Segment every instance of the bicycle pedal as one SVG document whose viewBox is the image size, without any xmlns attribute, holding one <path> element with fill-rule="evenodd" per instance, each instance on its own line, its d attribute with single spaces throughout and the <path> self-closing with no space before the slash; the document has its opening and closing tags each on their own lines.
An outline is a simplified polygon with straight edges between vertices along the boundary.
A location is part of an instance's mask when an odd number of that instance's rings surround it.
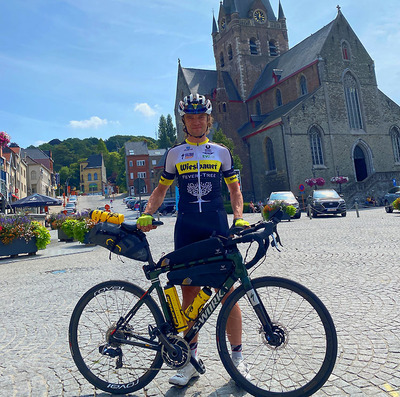
<svg viewBox="0 0 400 397">
<path fill-rule="evenodd" d="M 202 360 L 200 359 L 198 359 L 196 363 L 191 362 L 192 364 L 195 368 L 200 374 L 204 374 L 206 372 L 206 368 Z"/>
</svg>

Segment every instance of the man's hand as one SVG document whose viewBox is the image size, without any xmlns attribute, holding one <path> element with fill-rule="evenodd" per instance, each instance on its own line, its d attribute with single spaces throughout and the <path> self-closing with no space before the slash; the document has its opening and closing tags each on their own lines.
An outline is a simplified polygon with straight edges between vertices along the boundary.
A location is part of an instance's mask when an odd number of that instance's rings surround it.
<svg viewBox="0 0 400 397">
<path fill-rule="evenodd" d="M 233 220 L 233 227 L 237 227 L 246 228 L 250 227 L 250 226 L 249 222 L 246 221 L 241 218 L 237 218 Z"/>
<path fill-rule="evenodd" d="M 151 230 L 156 228 L 156 226 L 153 226 L 152 223 L 154 219 L 153 216 L 147 213 L 143 213 L 137 220 L 136 224 L 138 229 L 143 230 L 141 231 L 147 232 Z"/>
</svg>

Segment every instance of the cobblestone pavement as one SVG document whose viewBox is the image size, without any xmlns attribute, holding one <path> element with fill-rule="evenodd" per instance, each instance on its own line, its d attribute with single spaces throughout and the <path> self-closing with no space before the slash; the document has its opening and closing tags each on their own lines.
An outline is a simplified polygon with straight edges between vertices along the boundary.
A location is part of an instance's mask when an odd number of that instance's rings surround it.
<svg viewBox="0 0 400 397">
<path fill-rule="evenodd" d="M 398 213 L 386 214 L 383 207 L 361 211 L 359 219 L 352 210 L 346 217 L 323 217 L 310 220 L 303 215 L 302 219 L 281 223 L 279 229 L 284 246 L 282 253 L 271 250 L 264 264 L 257 269 L 253 275 L 276 275 L 293 279 L 308 287 L 320 297 L 332 314 L 338 332 L 339 348 L 337 362 L 333 373 L 323 388 L 315 396 L 400 396 L 400 273 L 397 268 L 398 233 L 400 218 Z M 80 296 L 94 284 L 110 279 L 125 279 L 145 287 L 147 283 L 142 274 L 141 265 L 128 259 L 121 261 L 114 256 L 109 260 L 108 250 L 98 247 L 85 247 L 76 243 L 58 243 L 53 231 L 51 246 L 34 257 L 21 257 L 14 259 L 0 259 L 0 396 L 105 396 L 109 394 L 97 391 L 80 375 L 73 362 L 69 351 L 67 329 L 71 313 Z M 167 380 L 172 371 L 162 371 L 147 387 L 133 396 L 194 396 L 248 396 L 229 377 L 220 363 L 215 342 L 214 321 L 202 329 L 200 339 L 200 354 L 206 364 L 207 372 L 184 389 L 171 388 Z M 164 217 L 165 225 L 147 234 L 155 258 L 172 249 L 172 234 L 175 217 Z M 120 211 L 124 208 L 120 200 L 114 200 L 114 210 Z M 244 217 L 251 222 L 259 219 L 259 214 L 248 214 Z M 130 211 L 128 218 L 135 218 Z"/>
</svg>

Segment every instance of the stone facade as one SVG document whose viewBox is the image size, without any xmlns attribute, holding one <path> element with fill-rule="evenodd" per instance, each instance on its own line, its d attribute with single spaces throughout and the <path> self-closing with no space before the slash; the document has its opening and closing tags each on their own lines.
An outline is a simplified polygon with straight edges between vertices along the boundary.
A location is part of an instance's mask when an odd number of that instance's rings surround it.
<svg viewBox="0 0 400 397">
<path fill-rule="evenodd" d="M 383 196 L 400 171 L 400 107 L 378 89 L 373 61 L 352 29 L 339 8 L 335 19 L 315 33 L 292 48 L 288 48 L 286 21 L 281 5 L 276 19 L 267 0 L 246 1 L 226 0 L 221 3 L 218 20 L 213 22 L 213 47 L 216 63 L 216 71 L 183 68 L 179 63 L 178 70 L 177 101 L 190 92 L 198 92 L 206 95 L 213 103 L 214 128 L 222 128 L 223 132 L 234 141 L 237 153 L 243 162 L 242 180 L 245 199 L 265 200 L 273 190 L 290 190 L 299 195 L 298 187 L 309 177 L 323 177 L 328 188 L 336 187 L 329 179 L 340 174 L 349 177 L 350 181 L 342 187 L 346 199 L 351 200 L 369 195 Z M 177 115 L 178 137 L 183 138 L 183 132 Z M 256 11 L 265 15 L 265 20 L 257 21 Z"/>
</svg>

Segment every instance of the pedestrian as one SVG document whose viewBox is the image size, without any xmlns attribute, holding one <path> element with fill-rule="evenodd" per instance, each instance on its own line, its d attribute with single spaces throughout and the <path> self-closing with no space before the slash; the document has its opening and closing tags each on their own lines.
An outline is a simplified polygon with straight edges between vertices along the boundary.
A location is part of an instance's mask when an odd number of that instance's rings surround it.
<svg viewBox="0 0 400 397">
<path fill-rule="evenodd" d="M 164 169 L 158 185 L 149 198 L 146 210 L 137 220 L 138 227 L 144 231 L 148 231 L 156 227 L 152 225 L 152 215 L 161 205 L 168 189 L 177 177 L 179 186 L 179 195 L 178 212 L 174 235 L 175 250 L 191 244 L 209 238 L 215 231 L 217 235 L 228 236 L 229 226 L 221 192 L 221 173 L 227 185 L 234 216 L 233 226 L 246 227 L 250 224 L 242 219 L 243 207 L 243 199 L 237 175 L 234 170 L 232 156 L 228 148 L 222 145 L 211 142 L 207 136 L 213 121 L 211 114 L 212 108 L 211 102 L 203 96 L 198 94 L 191 94 L 183 99 L 179 104 L 178 112 L 181 116 L 186 137 L 185 141 L 176 145 L 168 151 L 165 162 Z M 241 312 L 237 305 L 232 313 L 228 329 L 232 351 L 232 358 L 239 370 L 243 360 L 241 348 Z M 180 386 L 185 386 L 192 378 L 200 375 L 190 362 L 169 379 L 169 383 Z M 200 287 L 181 286 L 183 299 L 182 307 L 183 311 L 189 306 L 200 291 Z M 190 343 L 191 355 L 197 359 L 197 346 L 198 334 Z M 190 268 L 187 275 L 190 276 Z"/>
</svg>

